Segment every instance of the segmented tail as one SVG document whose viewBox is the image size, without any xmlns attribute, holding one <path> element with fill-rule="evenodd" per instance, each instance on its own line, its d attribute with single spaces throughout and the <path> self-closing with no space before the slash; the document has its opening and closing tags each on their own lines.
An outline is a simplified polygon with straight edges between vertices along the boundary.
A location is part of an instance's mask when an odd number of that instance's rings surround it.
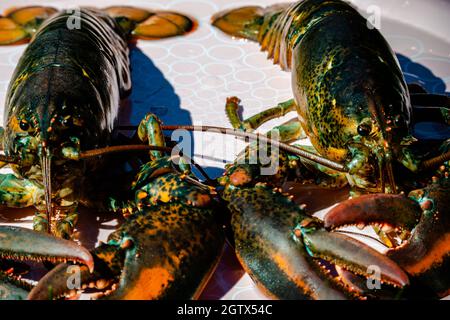
<svg viewBox="0 0 450 320">
<path fill-rule="evenodd" d="M 283 70 L 287 70 L 290 66 L 290 61 L 285 57 L 285 53 L 290 49 L 283 40 L 285 39 L 284 34 L 292 19 L 292 11 L 298 4 L 289 5 L 287 4 L 279 4 L 265 8 L 254 6 L 244 7 L 221 12 L 213 16 L 211 23 L 222 31 L 233 36 L 259 42 L 261 46 L 261 49 L 268 52 L 268 58 L 273 59 L 275 63 L 279 63 Z"/>
<path fill-rule="evenodd" d="M 273 59 L 274 63 L 279 64 L 283 70 L 289 70 L 291 66 L 292 50 L 301 40 L 305 34 L 325 18 L 333 14 L 354 13 L 353 7 L 345 2 L 337 1 L 309 0 L 311 1 L 300 1 L 290 4 L 280 4 L 271 6 L 266 8 L 258 7 L 244 7 L 221 12 L 213 16 L 212 20 L 212 24 L 224 32 L 233 36 L 247 39 L 259 42 L 261 46 L 261 50 L 268 51 L 268 59 Z"/>
<path fill-rule="evenodd" d="M 103 9 L 109 16 L 113 17 L 126 33 L 131 35 L 132 38 L 143 39 L 148 40 L 166 38 L 185 34 L 191 31 L 195 28 L 195 24 L 194 20 L 185 15 L 179 13 L 167 11 L 149 11 L 144 9 L 127 6 L 114 6 Z"/>
<path fill-rule="evenodd" d="M 247 39 L 254 41 L 258 41 L 260 30 L 264 20 L 265 11 L 264 8 L 257 6 L 248 6 L 220 12 L 214 15 L 211 19 L 211 23 L 222 31 L 232 36 Z"/>
<path fill-rule="evenodd" d="M 195 29 L 196 24 L 194 20 L 185 15 L 179 13 L 167 11 L 153 11 L 127 6 L 116 6 L 98 10 L 90 9 L 93 12 L 97 12 L 97 15 L 105 14 L 113 18 L 120 27 L 125 35 L 132 39 L 146 39 L 144 40 L 167 38 L 185 34 Z M 3 17 L 0 13 L 0 45 L 11 45 L 24 43 L 28 42 L 46 20 L 53 15 L 58 13 L 58 10 L 54 8 L 41 6 L 29 6 L 7 11 Z M 75 9 L 74 11 L 74 18 L 77 18 Z"/>
</svg>

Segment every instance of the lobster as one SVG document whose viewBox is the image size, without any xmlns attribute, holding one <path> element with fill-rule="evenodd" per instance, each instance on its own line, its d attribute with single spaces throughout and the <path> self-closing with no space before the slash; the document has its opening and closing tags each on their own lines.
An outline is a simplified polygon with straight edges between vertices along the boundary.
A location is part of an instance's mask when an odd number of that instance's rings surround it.
<svg viewBox="0 0 450 320">
<path fill-rule="evenodd" d="M 216 14 L 212 19 L 212 25 L 233 36 L 259 42 L 262 50 L 268 51 L 268 56 L 284 70 L 292 70 L 292 86 L 294 98 L 244 120 L 239 117 L 239 98 L 233 97 L 227 100 L 226 111 L 233 128 L 247 132 L 251 132 L 267 121 L 284 115 L 291 111 L 296 111 L 299 119 L 274 128 L 268 135 L 278 134 L 283 142 L 291 142 L 307 136 L 313 147 L 299 146 L 284 149 L 294 153 L 280 158 L 275 175 L 264 177 L 261 173 L 262 163 L 251 165 L 237 163 L 226 170 L 222 183 L 229 191 L 230 209 L 238 217 L 270 216 L 275 225 L 279 213 L 284 211 L 279 204 L 289 202 L 287 193 L 283 199 L 277 193 L 265 202 L 266 206 L 259 206 L 260 182 L 278 188 L 290 177 L 305 182 L 313 182 L 329 188 L 336 188 L 350 184 L 352 197 L 367 193 L 377 194 L 342 203 L 336 225 L 371 222 L 369 217 L 362 218 L 364 211 L 359 207 L 379 208 L 376 231 L 384 242 L 393 249 L 388 254 L 414 278 L 431 279 L 422 283 L 431 288 L 432 295 L 448 292 L 448 246 L 444 244 L 448 230 L 445 205 L 448 200 L 447 189 L 429 185 L 429 177 L 432 170 L 450 160 L 448 129 L 434 141 L 414 138 L 414 124 L 429 120 L 448 126 L 449 99 L 445 96 L 427 94 L 419 85 L 406 85 L 395 54 L 377 29 L 368 27 L 368 22 L 348 3 L 341 1 L 306 0 L 290 4 L 275 5 L 267 8 L 252 6 L 234 9 Z M 261 257 L 249 248 L 257 232 L 259 238 L 266 234 L 258 229 L 248 229 L 236 218 L 234 232 L 241 262 L 255 281 L 277 297 L 286 298 L 285 293 L 271 282 L 275 274 L 283 274 L 283 279 L 299 279 L 291 275 L 286 277 L 282 272 L 265 273 L 261 265 L 267 265 L 267 250 Z M 431 227 L 424 217 L 431 215 L 425 209 L 422 220 L 416 221 L 422 212 L 410 200 L 388 195 L 415 190 L 421 190 L 411 194 L 431 194 L 431 201 L 441 204 L 434 212 L 443 217 Z M 298 238 L 308 243 L 306 228 L 297 227 Z M 301 285 L 311 298 L 319 291 L 310 288 L 303 280 Z M 410 238 L 407 231 L 402 237 L 403 245 L 399 247 L 395 238 L 407 230 L 415 228 Z M 312 229 L 331 228 L 327 219 L 324 224 L 314 221 Z M 408 266 L 411 261 L 421 266 L 420 272 L 412 272 Z M 388 217 L 391 208 L 403 209 L 393 217 Z M 312 250 L 306 250 L 309 257 L 324 258 Z M 293 256 L 291 252 L 278 259 L 284 262 Z M 344 268 L 355 270 L 352 264 L 346 263 Z M 274 207 L 274 212 L 266 212 L 269 207 Z M 398 228 L 390 228 L 389 221 Z M 329 243 L 330 251 L 336 247 Z M 290 221 L 290 228 L 296 224 Z"/>
<path fill-rule="evenodd" d="M 6 127 L 2 132 L 2 144 L 6 156 L 2 165 L 9 163 L 15 174 L 2 176 L 1 203 L 9 207 L 24 207 L 34 205 L 38 210 L 34 219 L 34 230 L 51 232 L 61 237 L 69 238 L 77 219 L 76 207 L 79 202 L 89 205 L 91 192 L 86 186 L 92 183 L 105 158 L 81 159 L 82 152 L 111 145 L 117 123 L 120 98 L 126 97 L 131 88 L 130 67 L 127 42 L 133 38 L 166 37 L 180 35 L 192 29 L 194 23 L 185 16 L 167 12 L 154 13 L 144 10 L 128 7 L 111 7 L 101 11 L 93 9 L 81 8 L 74 12 L 58 12 L 54 9 L 45 7 L 27 7 L 12 11 L 1 19 L 2 33 L 5 37 L 0 44 L 11 44 L 32 38 L 17 66 L 8 89 L 5 112 Z M 93 180 L 85 181 L 87 176 L 94 176 Z M 76 21 L 80 27 L 71 27 Z"/>
<path fill-rule="evenodd" d="M 383 192 L 396 193 L 408 188 L 398 183 L 407 184 L 408 178 L 396 179 L 395 175 L 413 175 L 412 180 L 417 180 L 417 173 L 428 169 L 434 164 L 447 160 L 450 156 L 446 149 L 448 136 L 440 137 L 440 145 L 433 149 L 434 153 L 420 152 L 420 143 L 413 135 L 413 123 L 428 120 L 415 118 L 424 105 L 435 107 L 427 109 L 433 116 L 432 120 L 448 124 L 449 99 L 445 96 L 425 95 L 418 86 L 413 86 L 417 94 L 410 95 L 397 59 L 389 45 L 377 29 L 368 27 L 368 22 L 348 3 L 341 1 L 306 0 L 290 4 L 277 5 L 265 8 L 253 6 L 234 9 L 216 14 L 212 19 L 212 24 L 227 34 L 259 42 L 262 50 L 268 51 L 268 56 L 284 70 L 292 70 L 292 86 L 294 98 L 244 120 L 238 116 L 239 98 L 229 98 L 226 106 L 227 114 L 233 127 L 252 131 L 268 120 L 282 116 L 291 111 L 297 111 L 298 121 L 290 124 L 281 136 L 287 141 L 294 141 L 306 135 L 313 146 L 310 150 L 327 161 L 326 173 L 330 173 L 330 162 L 334 162 L 331 184 L 351 184 L 354 194 L 366 192 Z M 308 161 L 307 166 L 319 172 L 321 168 Z M 328 181 L 322 181 L 322 185 L 326 185 Z"/>
<path fill-rule="evenodd" d="M 111 7 L 100 10 L 92 8 L 83 8 L 67 11 L 58 11 L 54 8 L 36 6 L 15 9 L 0 17 L 0 45 L 10 45 L 30 42 L 20 59 L 12 77 L 7 93 L 5 111 L 5 127 L 1 129 L 0 143 L 5 154 L 0 157 L 0 166 L 9 165 L 14 174 L 0 174 L 0 202 L 2 206 L 18 208 L 34 206 L 37 210 L 32 222 L 34 230 L 53 234 L 61 238 L 71 239 L 78 217 L 77 208 L 79 204 L 100 209 L 113 210 L 108 197 L 120 194 L 122 178 L 128 180 L 128 175 L 121 172 L 121 162 L 106 155 L 116 146 L 120 100 L 128 95 L 131 89 L 129 53 L 128 43 L 141 39 L 155 39 L 182 35 L 194 29 L 194 22 L 186 16 L 172 12 L 156 12 L 130 7 Z M 42 259 L 59 260 L 52 257 L 51 250 L 44 244 L 41 254 Z M 105 184 L 99 182 L 110 176 L 115 176 Z M 12 250 L 2 248 L 5 256 L 9 256 Z M 110 182 L 117 178 L 117 185 Z M 27 254 L 19 250 L 26 259 Z M 97 152 L 89 153 L 94 148 Z M 112 167 L 118 170 L 107 170 Z"/>
</svg>

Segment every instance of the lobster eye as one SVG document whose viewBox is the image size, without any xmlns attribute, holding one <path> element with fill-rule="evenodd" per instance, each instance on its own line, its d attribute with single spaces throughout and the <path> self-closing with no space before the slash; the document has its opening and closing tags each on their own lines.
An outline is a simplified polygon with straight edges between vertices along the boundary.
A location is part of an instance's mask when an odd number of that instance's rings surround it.
<svg viewBox="0 0 450 320">
<path fill-rule="evenodd" d="M 20 120 L 19 125 L 20 129 L 24 131 L 28 131 L 30 127 L 29 123 L 25 120 Z"/>
<path fill-rule="evenodd" d="M 364 137 L 369 135 L 370 134 L 372 130 L 371 125 L 367 123 L 362 123 L 364 124 L 360 124 L 357 128 L 357 131 L 359 135 Z"/>
<path fill-rule="evenodd" d="M 397 115 L 394 119 L 394 125 L 397 127 L 402 127 L 406 126 L 406 122 L 405 118 L 401 115 Z"/>
<path fill-rule="evenodd" d="M 68 127 L 72 125 L 73 123 L 72 119 L 69 115 L 69 117 L 67 117 L 61 120 L 63 121 L 61 122 L 63 126 Z"/>
</svg>

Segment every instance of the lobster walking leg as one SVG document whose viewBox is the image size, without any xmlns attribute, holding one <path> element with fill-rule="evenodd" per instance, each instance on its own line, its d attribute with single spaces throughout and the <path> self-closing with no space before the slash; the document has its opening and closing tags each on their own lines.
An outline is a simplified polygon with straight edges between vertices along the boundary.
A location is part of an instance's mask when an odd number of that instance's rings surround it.
<svg viewBox="0 0 450 320">
<path fill-rule="evenodd" d="M 24 179 L 18 179 L 15 175 L 11 174 L 0 174 L 0 204 L 8 207 L 15 208 L 22 208 L 27 207 L 39 202 L 43 199 L 44 195 L 43 191 L 40 185 L 32 180 Z"/>
<path fill-rule="evenodd" d="M 285 115 L 289 112 L 296 110 L 295 101 L 291 99 L 285 102 L 279 103 L 276 107 L 270 108 L 259 113 L 245 120 L 241 120 L 238 113 L 239 105 L 240 100 L 236 97 L 232 97 L 227 99 L 226 108 L 226 113 L 231 124 L 235 129 L 255 130 L 259 127 L 264 123 L 273 119 L 281 117 Z"/>
</svg>

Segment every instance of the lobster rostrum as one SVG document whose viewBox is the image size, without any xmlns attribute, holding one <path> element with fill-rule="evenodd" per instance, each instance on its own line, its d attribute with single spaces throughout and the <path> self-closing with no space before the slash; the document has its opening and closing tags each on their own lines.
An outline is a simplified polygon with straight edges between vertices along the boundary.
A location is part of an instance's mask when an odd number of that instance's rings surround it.
<svg viewBox="0 0 450 320">
<path fill-rule="evenodd" d="M 122 299 L 192 299 L 198 297 L 217 264 L 221 255 L 225 240 L 219 208 L 211 188 L 199 182 L 191 172 L 186 160 L 162 151 L 150 151 L 150 161 L 142 166 L 129 188 L 131 194 L 123 196 L 119 209 L 131 213 L 120 227 L 110 235 L 107 243 L 103 243 L 91 252 L 95 266 L 94 273 L 89 272 L 89 265 L 81 266 L 79 272 L 83 286 L 77 289 L 81 291 L 85 288 L 98 288 L 97 298 Z M 64 263 L 57 266 L 42 279 L 29 295 L 28 299 L 50 299 L 75 294 L 77 290 L 71 290 L 66 286 L 71 275 L 70 264 Z M 141 123 L 138 130 L 139 138 L 153 146 L 166 147 L 159 121 L 154 115 L 149 114 Z M 116 205 L 121 201 L 115 200 Z"/>
<path fill-rule="evenodd" d="M 298 115 L 297 128 L 286 139 L 291 142 L 306 135 L 312 143 L 312 152 L 341 165 L 340 170 L 334 170 L 332 181 L 348 182 L 353 188 L 353 193 L 376 192 L 395 193 L 407 189 L 405 175 L 412 175 L 412 180 L 417 181 L 417 174 L 436 162 L 434 158 L 440 156 L 441 162 L 450 157 L 449 153 L 433 148 L 434 153 L 420 151 L 420 144 L 414 136 L 413 124 L 428 119 L 418 119 L 416 110 L 423 110 L 424 106 L 435 107 L 428 109 L 433 116 L 432 120 L 448 124 L 449 99 L 445 96 L 427 95 L 420 91 L 410 94 L 396 57 L 387 42 L 376 28 L 369 28 L 368 22 L 350 5 L 343 1 L 306 0 L 290 4 L 275 5 L 267 8 L 252 6 L 234 9 L 216 14 L 212 20 L 213 25 L 228 34 L 259 42 L 262 50 L 268 51 L 268 56 L 284 70 L 291 70 L 294 98 L 262 112 L 244 121 L 238 115 L 238 98 L 228 99 L 227 113 L 233 127 L 249 131 L 257 129 L 262 123 L 295 110 Z M 308 163 L 311 170 L 321 169 Z M 450 137 L 441 137 L 441 143 Z"/>
</svg>

